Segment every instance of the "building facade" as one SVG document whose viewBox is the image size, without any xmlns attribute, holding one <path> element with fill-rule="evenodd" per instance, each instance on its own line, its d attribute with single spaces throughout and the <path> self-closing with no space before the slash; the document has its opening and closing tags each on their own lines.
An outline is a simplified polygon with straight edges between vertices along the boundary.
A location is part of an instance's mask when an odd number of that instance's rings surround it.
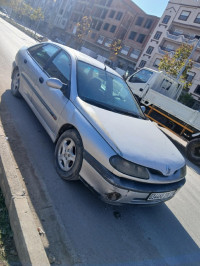
<svg viewBox="0 0 200 266">
<path fill-rule="evenodd" d="M 197 40 L 196 36 L 200 36 L 200 1 L 196 0 L 170 0 L 166 8 L 144 50 L 138 62 L 137 61 L 136 69 L 138 69 L 145 66 L 150 68 L 157 69 L 162 58 L 166 53 L 173 55 L 175 50 L 183 43 L 192 44 L 190 45 L 196 46 L 198 40 Z M 198 101 L 195 108 L 200 110 L 200 44 L 195 51 L 192 58 L 193 62 L 193 68 L 188 72 L 187 79 L 192 82 L 192 86 L 191 86 L 189 91 L 193 98 Z"/>
<path fill-rule="evenodd" d="M 53 21 L 51 21 L 52 28 L 51 35 L 53 40 L 59 40 L 68 45 L 73 46 L 73 43 L 76 31 L 76 25 L 81 19 L 85 15 L 92 17 L 92 26 L 91 30 L 84 39 L 82 51 L 102 61 L 108 60 L 110 55 L 110 44 L 116 39 L 120 39 L 123 45 L 115 63 L 115 66 L 125 71 L 133 72 L 137 62 L 153 31 L 158 22 L 159 18 L 147 14 L 130 0 L 57 0 L 54 8 Z"/>
</svg>

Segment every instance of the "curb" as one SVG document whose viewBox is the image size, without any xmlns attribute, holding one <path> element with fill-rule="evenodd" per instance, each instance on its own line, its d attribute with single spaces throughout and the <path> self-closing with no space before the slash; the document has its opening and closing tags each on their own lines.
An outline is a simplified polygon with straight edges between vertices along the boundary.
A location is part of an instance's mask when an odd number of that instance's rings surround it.
<svg viewBox="0 0 200 266">
<path fill-rule="evenodd" d="M 31 265 L 50 265 L 44 248 L 39 235 L 30 209 L 28 203 L 27 198 L 23 189 L 20 179 L 20 175 L 17 170 L 17 166 L 13 156 L 9 145 L 2 127 L 1 120 L 0 123 L 0 186 L 3 194 L 5 198 L 5 202 L 9 213 L 10 221 L 16 247 L 21 264 L 26 266 Z"/>
</svg>

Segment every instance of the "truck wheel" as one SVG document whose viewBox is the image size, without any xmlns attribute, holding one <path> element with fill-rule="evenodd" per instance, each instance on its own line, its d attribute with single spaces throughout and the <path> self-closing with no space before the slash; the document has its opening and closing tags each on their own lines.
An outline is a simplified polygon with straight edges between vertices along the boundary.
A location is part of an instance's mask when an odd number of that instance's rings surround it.
<svg viewBox="0 0 200 266">
<path fill-rule="evenodd" d="M 200 163 L 200 140 L 199 138 L 197 139 L 192 140 L 187 144 L 186 149 L 186 153 L 189 160 L 195 163 Z"/>
<path fill-rule="evenodd" d="M 55 164 L 57 173 L 64 179 L 68 181 L 80 180 L 79 179 L 79 173 L 82 165 L 83 157 L 83 147 L 81 138 L 77 131 L 73 129 L 69 129 L 62 134 L 58 140 L 55 150 Z"/>
</svg>

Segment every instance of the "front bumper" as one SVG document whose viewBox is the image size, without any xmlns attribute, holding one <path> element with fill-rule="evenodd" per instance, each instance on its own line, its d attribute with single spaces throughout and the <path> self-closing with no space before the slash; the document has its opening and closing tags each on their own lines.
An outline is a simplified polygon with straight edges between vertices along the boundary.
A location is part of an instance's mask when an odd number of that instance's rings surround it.
<svg viewBox="0 0 200 266">
<path fill-rule="evenodd" d="M 102 200 L 108 203 L 113 204 L 133 204 L 152 205 L 160 203 L 170 199 L 170 198 L 155 200 L 147 200 L 151 193 L 161 193 L 179 190 L 186 182 L 185 178 L 184 178 L 177 182 L 166 184 L 152 184 L 130 180 L 115 175 L 108 170 L 86 151 L 84 151 L 84 158 L 82 168 L 80 174 L 82 180 L 89 188 L 98 193 Z M 114 191 L 118 195 L 120 195 L 119 199 L 112 200 L 111 196 Z"/>
</svg>

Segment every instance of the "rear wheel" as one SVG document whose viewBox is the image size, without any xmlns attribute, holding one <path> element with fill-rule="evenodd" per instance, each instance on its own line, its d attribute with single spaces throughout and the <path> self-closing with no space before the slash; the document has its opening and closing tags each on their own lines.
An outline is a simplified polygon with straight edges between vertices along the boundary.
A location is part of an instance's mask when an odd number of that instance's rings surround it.
<svg viewBox="0 0 200 266">
<path fill-rule="evenodd" d="M 13 95 L 14 96 L 20 98 L 21 96 L 20 91 L 19 93 L 20 81 L 20 74 L 18 69 L 14 70 L 14 71 L 11 84 L 11 91 Z"/>
<path fill-rule="evenodd" d="M 197 139 L 191 140 L 188 144 L 186 148 L 186 153 L 189 160 L 195 163 L 199 164 L 200 162 L 200 140 L 199 138 Z"/>
<path fill-rule="evenodd" d="M 82 143 L 81 138 L 77 131 L 73 129 L 72 129 L 65 131 L 60 137 L 56 145 L 55 152 L 55 160 L 56 170 L 59 175 L 64 179 L 70 181 L 78 180 L 79 178 L 79 173 L 82 165 L 83 157 L 83 147 Z"/>
</svg>

